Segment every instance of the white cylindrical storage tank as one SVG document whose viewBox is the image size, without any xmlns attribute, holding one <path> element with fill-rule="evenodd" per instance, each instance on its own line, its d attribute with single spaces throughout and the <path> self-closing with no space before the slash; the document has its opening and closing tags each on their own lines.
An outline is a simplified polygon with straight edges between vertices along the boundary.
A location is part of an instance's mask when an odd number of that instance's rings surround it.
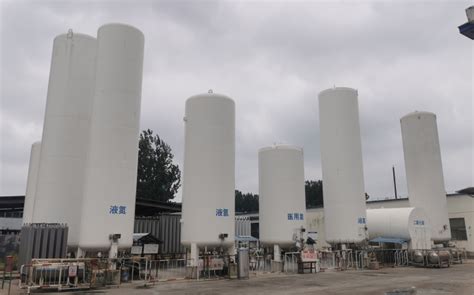
<svg viewBox="0 0 474 295">
<path fill-rule="evenodd" d="M 30 223 L 32 222 L 36 189 L 40 158 L 41 142 L 34 142 L 31 148 L 29 166 L 27 180 L 27 184 L 24 203 L 23 216 L 23 223 Z"/>
<path fill-rule="evenodd" d="M 324 212 L 326 241 L 331 244 L 350 243 L 358 243 L 366 239 L 365 221 L 366 213 L 364 181 L 358 103 L 358 92 L 351 88 L 337 87 L 321 91 L 319 96 L 320 138 L 321 158 L 323 185 Z"/>
<path fill-rule="evenodd" d="M 409 208 L 392 208 L 370 209 L 367 210 L 367 225 L 370 239 L 374 239 L 380 237 L 402 239 L 410 242 L 410 247 L 413 249 L 431 249 L 431 229 L 429 221 L 423 209 L 419 208 L 407 207 Z"/>
<path fill-rule="evenodd" d="M 144 37 L 141 31 L 131 26 L 120 24 L 107 24 L 98 29 L 98 38 L 96 80 L 91 128 L 86 169 L 79 247 L 84 250 L 102 250 L 110 248 L 109 234 L 121 234 L 117 247 L 122 248 L 131 247 L 134 221 L 137 173 L 139 128 L 144 48 Z"/>
<path fill-rule="evenodd" d="M 295 237 L 305 225 L 305 190 L 304 167 L 303 152 L 302 148 L 289 145 L 275 145 L 270 147 L 266 147 L 259 150 L 259 229 L 260 241 L 266 246 L 277 245 L 281 248 L 289 248 L 295 245 Z"/>
<path fill-rule="evenodd" d="M 39 168 L 35 199 L 33 222 L 58 223 L 65 223 L 69 226 L 68 241 L 68 246 L 76 246 L 78 242 L 79 228 L 83 190 L 83 185 L 87 146 L 89 135 L 89 128 L 95 79 L 96 39 L 87 35 L 72 33 L 71 30 L 68 34 L 60 35 L 54 39 L 53 50 L 41 147 Z"/>
<path fill-rule="evenodd" d="M 445 190 L 439 139 L 435 114 L 428 112 L 413 112 L 401 118 L 401 126 L 407 183 L 410 206 L 424 209 L 430 220 L 432 233 L 432 239 L 436 242 L 450 241 L 451 235 L 447 207 L 446 191 Z"/>
<path fill-rule="evenodd" d="M 185 113 L 185 147 L 183 171 L 182 210 L 182 221 L 181 242 L 187 248 L 193 244 L 199 247 L 204 246 L 230 246 L 234 244 L 235 204 L 235 105 L 232 99 L 223 95 L 212 93 L 191 96 L 186 102 Z"/>
</svg>

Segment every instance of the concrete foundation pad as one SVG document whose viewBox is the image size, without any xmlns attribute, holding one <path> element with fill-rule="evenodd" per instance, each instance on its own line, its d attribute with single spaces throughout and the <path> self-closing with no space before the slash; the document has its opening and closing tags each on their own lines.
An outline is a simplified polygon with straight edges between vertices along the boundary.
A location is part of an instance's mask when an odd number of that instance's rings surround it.
<svg viewBox="0 0 474 295">
<path fill-rule="evenodd" d="M 282 272 L 283 270 L 283 262 L 279 261 L 276 261 L 272 260 L 271 263 L 271 272 Z"/>
</svg>

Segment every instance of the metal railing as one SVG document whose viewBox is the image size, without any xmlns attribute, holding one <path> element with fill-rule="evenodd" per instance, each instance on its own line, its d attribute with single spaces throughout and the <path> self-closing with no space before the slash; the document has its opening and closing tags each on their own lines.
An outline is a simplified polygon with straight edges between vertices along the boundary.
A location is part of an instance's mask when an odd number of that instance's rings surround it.
<svg viewBox="0 0 474 295">
<path fill-rule="evenodd" d="M 152 260 L 148 261 L 147 274 L 147 282 L 155 282 L 171 280 L 183 279 L 187 277 L 187 269 L 188 261 L 185 259 L 169 259 L 165 260 Z"/>
<path fill-rule="evenodd" d="M 394 253 L 394 266 L 397 267 L 404 266 L 408 266 L 409 264 L 408 251 L 406 250 L 396 250 Z"/>
<path fill-rule="evenodd" d="M 284 272 L 287 273 L 297 273 L 298 271 L 298 262 L 301 256 L 301 252 L 286 252 L 284 255 Z"/>
<path fill-rule="evenodd" d="M 271 256 L 265 255 L 267 256 L 255 255 L 250 255 L 250 262 L 249 267 L 250 271 L 265 273 L 266 272 L 271 272 Z"/>
<path fill-rule="evenodd" d="M 467 260 L 467 253 L 465 249 L 463 248 L 455 248 L 453 249 L 449 249 L 452 257 L 452 263 L 455 264 L 462 264 L 464 260 Z"/>
<path fill-rule="evenodd" d="M 354 263 L 355 269 L 363 269 L 368 268 L 369 260 L 368 252 L 365 250 L 357 250 L 353 252 L 354 258 Z"/>
<path fill-rule="evenodd" d="M 227 270 L 224 266 L 229 264 L 230 261 L 235 261 L 235 255 L 215 255 L 211 254 L 209 255 L 205 255 L 199 256 L 199 259 L 197 265 L 198 274 L 197 279 L 207 278 L 208 279 L 220 277 L 227 274 Z"/>
<path fill-rule="evenodd" d="M 33 289 L 55 289 L 59 291 L 63 290 L 96 288 L 114 285 L 119 285 L 123 283 L 142 283 L 145 285 L 161 281 L 183 279 L 187 277 L 187 266 L 191 265 L 190 260 L 182 259 L 151 260 L 146 257 L 134 257 L 132 258 L 104 259 L 93 258 L 75 259 L 35 259 L 29 264 L 21 266 L 19 288 L 26 289 L 29 294 Z"/>
<path fill-rule="evenodd" d="M 334 251 L 335 264 L 335 268 L 342 270 L 349 269 L 354 267 L 354 254 L 352 250 L 348 249 L 349 250 L 340 250 Z"/>
<path fill-rule="evenodd" d="M 322 270 L 329 269 L 335 269 L 336 267 L 336 254 L 335 252 L 331 252 L 321 251 L 323 252 L 319 252 L 320 267 Z"/>
<path fill-rule="evenodd" d="M 369 256 L 373 257 L 382 265 L 396 267 L 409 266 L 409 259 L 408 250 L 404 249 L 372 249 L 368 251 Z"/>
<path fill-rule="evenodd" d="M 52 261 L 44 259 L 34 259 L 31 264 L 22 265 L 20 269 L 20 279 L 19 284 L 20 288 L 27 289 L 29 294 L 32 289 L 55 289 L 59 290 L 69 289 L 90 288 L 92 284 L 96 282 L 98 271 L 95 272 L 95 276 L 91 276 L 92 270 L 95 266 L 99 265 L 96 261 L 89 259 L 70 260 L 68 259 L 54 260 Z"/>
</svg>

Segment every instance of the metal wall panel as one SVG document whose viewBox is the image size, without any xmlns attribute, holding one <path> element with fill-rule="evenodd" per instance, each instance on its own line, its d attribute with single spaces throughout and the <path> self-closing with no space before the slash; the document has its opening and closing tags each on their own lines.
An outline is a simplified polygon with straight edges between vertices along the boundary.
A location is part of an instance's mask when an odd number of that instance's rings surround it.
<svg viewBox="0 0 474 295">
<path fill-rule="evenodd" d="M 55 247 L 55 241 L 56 231 L 51 229 L 49 233 L 48 242 L 47 257 L 55 257 L 54 253 Z"/>
<path fill-rule="evenodd" d="M 250 217 L 246 216 L 239 216 L 235 217 L 235 235 L 238 236 L 251 236 L 251 222 Z"/>
<path fill-rule="evenodd" d="M 185 253 L 185 249 L 181 244 L 181 226 L 180 221 L 181 215 L 163 214 L 157 217 L 144 217 L 135 219 L 134 230 L 135 233 L 149 233 L 164 242 L 159 246 L 159 254 L 163 254 L 167 255 L 172 254 L 178 254 Z"/>
<path fill-rule="evenodd" d="M 30 262 L 32 258 L 65 258 L 67 253 L 67 248 L 68 228 L 66 225 L 58 224 L 32 223 L 34 224 L 25 224 L 22 228 L 20 235 L 20 245 L 18 261 L 19 265 L 31 263 Z"/>
</svg>

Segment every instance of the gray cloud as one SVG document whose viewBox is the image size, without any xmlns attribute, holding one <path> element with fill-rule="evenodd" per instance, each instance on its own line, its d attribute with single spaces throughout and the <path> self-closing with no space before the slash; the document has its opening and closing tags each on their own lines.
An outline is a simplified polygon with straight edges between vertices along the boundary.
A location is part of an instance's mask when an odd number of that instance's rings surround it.
<svg viewBox="0 0 474 295">
<path fill-rule="evenodd" d="M 235 98 L 237 110 L 236 186 L 243 191 L 258 192 L 257 159 L 258 148 L 277 142 L 291 143 L 304 147 L 306 179 L 321 179 L 317 96 L 320 91 L 333 85 L 353 87 L 359 89 L 359 100 L 366 189 L 371 196 L 379 198 L 392 195 L 391 165 L 397 168 L 399 191 L 406 195 L 403 155 L 399 122 L 400 117 L 414 110 L 427 110 L 437 113 L 443 161 L 446 189 L 453 191 L 473 184 L 473 139 L 472 68 L 468 66 L 472 58 L 472 43 L 457 32 L 457 26 L 465 21 L 464 9 L 470 1 L 411 1 L 400 3 L 384 1 L 356 1 L 347 3 L 311 2 L 137 1 L 56 1 L 26 2 L 11 1 L 2 3 L 1 20 L 1 194 L 24 194 L 30 145 L 41 137 L 53 36 L 66 32 L 68 28 L 95 36 L 98 26 L 108 22 L 125 22 L 140 28 L 146 36 L 141 129 L 151 128 L 173 147 L 177 163 L 182 164 L 184 103 L 187 97 L 212 89 Z"/>
</svg>

